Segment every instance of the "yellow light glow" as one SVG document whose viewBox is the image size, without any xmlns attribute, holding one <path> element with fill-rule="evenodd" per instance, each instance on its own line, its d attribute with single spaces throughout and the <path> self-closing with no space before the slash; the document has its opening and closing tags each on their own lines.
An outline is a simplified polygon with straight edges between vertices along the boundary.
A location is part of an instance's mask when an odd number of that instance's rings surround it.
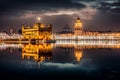
<svg viewBox="0 0 120 80">
<path fill-rule="evenodd" d="M 36 62 L 42 62 L 46 60 L 47 60 L 48 57 L 50 61 L 51 57 L 49 53 L 47 53 L 52 51 L 52 49 L 51 44 L 43 44 L 37 45 L 27 44 L 28 45 L 24 45 L 22 48 L 22 59 L 27 59 L 25 58 L 29 59 L 33 58 Z M 41 53 L 45 53 L 46 54 L 41 54 Z M 48 55 L 47 56 L 47 54 L 48 54 Z"/>
<path fill-rule="evenodd" d="M 41 19 L 42 18 L 38 17 L 37 20 L 40 21 Z"/>
<path fill-rule="evenodd" d="M 77 61 L 80 61 L 82 57 L 83 51 L 81 50 L 75 50 L 74 54 L 75 52 L 75 57 Z"/>
</svg>

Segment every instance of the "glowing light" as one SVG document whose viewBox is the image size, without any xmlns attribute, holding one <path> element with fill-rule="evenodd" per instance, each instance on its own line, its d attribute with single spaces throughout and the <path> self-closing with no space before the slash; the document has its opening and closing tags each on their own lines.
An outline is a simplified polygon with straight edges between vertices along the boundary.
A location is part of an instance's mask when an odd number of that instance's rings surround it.
<svg viewBox="0 0 120 80">
<path fill-rule="evenodd" d="M 32 57 L 33 57 L 33 59 L 37 62 L 42 62 L 48 59 L 48 58 L 51 59 L 51 57 L 49 53 L 47 52 L 51 52 L 52 48 L 50 43 L 49 45 L 45 44 L 38 45 L 26 44 L 28 45 L 24 45 L 24 47 L 22 49 L 22 59 L 25 59 L 26 56 L 28 60 L 29 59 Z M 48 55 L 47 56 L 43 54 L 43 55 L 38 53 L 41 53 L 39 52 L 44 53 L 48 53 Z"/>
<path fill-rule="evenodd" d="M 40 21 L 41 19 L 42 18 L 38 17 L 37 20 Z"/>
<path fill-rule="evenodd" d="M 52 28 L 51 27 L 45 27 L 45 25 L 43 23 L 40 23 L 39 22 L 33 25 L 33 27 L 30 28 L 26 28 L 26 26 L 24 26 L 22 27 L 22 34 L 24 39 L 25 38 L 25 39 L 41 39 L 41 40 L 44 40 L 44 39 L 46 40 L 47 39 L 47 40 L 50 40 L 52 35 L 51 30 L 52 31 Z M 42 28 L 42 31 L 40 31 L 40 28 Z M 38 20 L 40 20 L 40 18 L 38 17 Z M 41 27 L 39 28 L 39 27 Z"/>
</svg>

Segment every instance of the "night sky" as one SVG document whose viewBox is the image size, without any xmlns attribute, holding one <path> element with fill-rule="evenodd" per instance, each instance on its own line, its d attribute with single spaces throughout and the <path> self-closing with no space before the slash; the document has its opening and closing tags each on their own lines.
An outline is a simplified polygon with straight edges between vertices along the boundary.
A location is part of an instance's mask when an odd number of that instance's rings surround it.
<svg viewBox="0 0 120 80">
<path fill-rule="evenodd" d="M 38 22 L 37 19 L 38 15 L 41 19 L 40 23 L 41 22 L 46 24 L 50 24 L 50 22 L 53 26 L 53 32 L 57 32 L 61 30 L 65 25 L 69 25 L 72 29 L 74 21 L 79 16 L 82 21 L 84 26 L 84 30 L 97 31 L 105 31 L 109 30 L 116 31 L 120 31 L 120 1 L 116 0 L 0 0 L 0 32 L 5 31 L 7 31 L 7 33 L 10 28 L 14 29 L 16 33 L 17 33 L 19 29 L 21 29 L 22 24 L 28 25 L 32 25 L 31 26 L 35 23 Z"/>
</svg>

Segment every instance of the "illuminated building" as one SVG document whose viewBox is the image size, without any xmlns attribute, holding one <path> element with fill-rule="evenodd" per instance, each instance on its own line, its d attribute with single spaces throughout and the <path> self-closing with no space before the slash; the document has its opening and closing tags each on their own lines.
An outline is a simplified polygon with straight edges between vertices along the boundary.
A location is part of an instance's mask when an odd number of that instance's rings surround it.
<svg viewBox="0 0 120 80">
<path fill-rule="evenodd" d="M 82 35 L 83 30 L 83 26 L 81 21 L 80 18 L 77 18 L 77 19 L 74 24 L 74 35 L 79 36 L 77 35 Z"/>
<path fill-rule="evenodd" d="M 0 33 L 0 38 L 1 40 L 14 39 L 22 39 L 23 37 L 23 36 L 19 34 L 14 34 L 16 33 L 9 35 L 6 33 Z"/>
<path fill-rule="evenodd" d="M 42 39 L 49 40 L 51 39 L 52 31 L 52 25 L 51 24 L 46 27 L 45 26 L 44 24 L 40 23 L 36 23 L 36 25 L 35 23 L 33 27 L 23 25 L 22 28 L 22 34 L 25 40 L 26 39 L 39 39 L 44 40 Z"/>
<path fill-rule="evenodd" d="M 8 48 L 12 48 L 16 49 L 19 48 L 19 49 L 23 47 L 23 45 L 21 44 L 7 44 L 3 43 L 1 44 L 0 45 L 0 50 L 7 50 Z"/>
<path fill-rule="evenodd" d="M 42 62 L 47 60 L 50 61 L 51 60 L 52 52 L 52 48 L 51 44 L 41 44 L 37 45 L 27 44 L 28 45 L 24 45 L 24 47 L 22 49 L 22 59 L 31 59 L 31 58 L 37 62 Z"/>
<path fill-rule="evenodd" d="M 63 27 L 61 32 L 58 33 L 60 34 L 73 34 L 72 29 L 67 25 L 64 27 Z"/>
<path fill-rule="evenodd" d="M 108 31 L 110 32 L 106 31 L 108 32 L 93 31 L 84 31 L 84 28 L 82 23 L 80 19 L 81 18 L 77 18 L 77 19 L 74 24 L 73 28 L 74 30 L 74 34 L 66 33 L 60 34 L 56 34 L 54 35 L 54 39 L 59 40 L 63 39 L 66 40 L 64 39 L 71 40 L 120 40 L 120 32 L 114 32 Z"/>
<path fill-rule="evenodd" d="M 86 40 L 120 40 L 120 32 L 116 32 L 108 31 L 105 32 L 101 31 L 102 32 L 98 31 L 85 31 L 83 25 L 83 24 L 80 18 L 77 18 L 74 23 L 74 24 L 73 28 L 68 27 L 70 26 L 66 26 L 62 29 L 64 30 L 58 33 L 53 33 L 52 35 L 52 26 L 51 24 L 46 27 L 45 26 L 45 25 L 41 23 L 37 23 L 33 25 L 33 27 L 23 25 L 22 28 L 22 35 L 14 34 L 10 35 L 6 34 L 5 33 L 1 35 L 0 33 L 0 39 L 2 40 L 6 39 L 10 40 L 9 39 L 13 40 L 14 39 L 18 39 L 19 41 L 24 40 L 34 41 L 35 39 L 36 43 L 38 41 L 39 43 L 39 40 L 42 40 L 43 42 L 47 41 L 46 42 L 53 39 L 54 40 L 73 40 L 77 41 L 81 40 L 79 41 Z"/>
<path fill-rule="evenodd" d="M 71 28 L 67 25 L 64 27 L 63 27 L 61 32 L 58 32 L 54 35 L 53 35 L 56 40 L 58 39 L 59 41 L 59 39 L 62 40 L 68 39 L 72 39 L 72 36 L 74 36 L 74 33 Z"/>
</svg>

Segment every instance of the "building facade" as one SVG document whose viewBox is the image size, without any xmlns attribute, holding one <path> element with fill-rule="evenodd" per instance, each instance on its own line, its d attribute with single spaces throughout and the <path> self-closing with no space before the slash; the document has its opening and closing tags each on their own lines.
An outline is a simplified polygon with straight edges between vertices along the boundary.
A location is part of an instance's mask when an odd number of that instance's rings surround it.
<svg viewBox="0 0 120 80">
<path fill-rule="evenodd" d="M 72 28 L 71 28 L 67 25 L 64 27 L 63 27 L 61 32 L 57 32 L 56 34 L 53 34 L 53 38 L 56 40 L 62 40 L 69 39 L 73 39 L 74 33 L 72 30 Z"/>
<path fill-rule="evenodd" d="M 52 31 L 52 26 L 50 23 L 46 28 L 44 24 L 40 23 L 36 23 L 36 25 L 35 23 L 33 27 L 23 25 L 22 28 L 22 34 L 25 40 L 26 39 L 37 39 L 46 40 L 50 40 L 51 39 Z"/>
<path fill-rule="evenodd" d="M 74 30 L 74 35 L 78 36 L 81 35 L 82 35 L 83 31 L 83 25 L 80 19 L 81 18 L 77 18 L 77 19 L 74 24 L 74 28 L 73 26 Z"/>
<path fill-rule="evenodd" d="M 80 19 L 81 18 L 77 18 L 74 23 L 73 30 L 74 28 L 73 33 L 66 33 L 53 35 L 56 37 L 53 37 L 57 40 L 65 39 L 68 40 L 68 39 L 75 40 L 120 40 L 120 32 L 116 32 L 108 31 L 105 32 L 101 31 L 102 32 L 98 31 L 85 31 L 83 25 L 83 24 Z"/>
</svg>

